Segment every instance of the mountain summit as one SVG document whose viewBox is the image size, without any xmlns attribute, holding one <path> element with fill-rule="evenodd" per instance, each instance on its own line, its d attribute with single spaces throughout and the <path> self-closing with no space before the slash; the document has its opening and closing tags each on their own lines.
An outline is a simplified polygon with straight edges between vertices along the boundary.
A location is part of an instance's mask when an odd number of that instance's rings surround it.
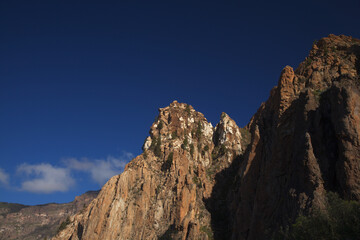
<svg viewBox="0 0 360 240">
<path fill-rule="evenodd" d="M 105 184 L 97 198 L 83 211 L 70 218 L 70 224 L 53 239 L 262 239 L 266 239 L 275 231 L 292 223 L 299 214 L 306 214 L 315 208 L 325 208 L 326 199 L 325 195 L 327 191 L 337 192 L 342 198 L 360 201 L 360 193 L 360 40 L 345 36 L 330 35 L 314 43 L 309 56 L 295 71 L 289 65 L 283 69 L 277 86 L 272 89 L 268 100 L 262 104 L 247 126 L 241 130 L 226 113 L 222 113 L 218 124 L 214 128 L 202 114 L 196 111 L 189 105 L 175 101 L 167 107 L 159 109 L 159 116 L 150 128 L 150 136 L 146 138 L 143 148 L 144 152 L 129 163 L 122 174 L 113 177 Z"/>
<path fill-rule="evenodd" d="M 174 101 L 170 106 L 159 109 L 159 115 L 150 128 L 150 135 L 145 141 L 143 148 L 144 152 L 129 163 L 122 174 L 111 178 L 101 191 L 98 198 L 90 204 L 86 211 L 73 217 L 67 229 L 59 234 L 56 239 L 147 239 L 166 238 L 176 236 L 180 238 L 194 238 L 198 236 L 206 237 L 211 231 L 211 212 L 208 208 L 212 198 L 216 175 L 231 164 L 234 158 L 242 153 L 240 129 L 236 124 L 227 114 L 223 113 L 220 121 L 214 128 L 202 114 L 194 110 L 192 106 Z"/>
</svg>

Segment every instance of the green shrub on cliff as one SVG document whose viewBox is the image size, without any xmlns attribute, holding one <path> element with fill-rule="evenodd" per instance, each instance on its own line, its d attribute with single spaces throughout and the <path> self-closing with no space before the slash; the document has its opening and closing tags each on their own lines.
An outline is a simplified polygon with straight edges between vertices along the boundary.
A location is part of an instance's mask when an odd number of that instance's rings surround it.
<svg viewBox="0 0 360 240">
<path fill-rule="evenodd" d="M 153 151 L 155 156 L 160 158 L 162 157 L 161 146 L 161 136 L 157 137 L 159 138 L 153 137 L 151 145 L 149 148 L 149 149 Z"/>
<path fill-rule="evenodd" d="M 300 215 L 292 226 L 285 231 L 282 230 L 275 235 L 273 239 L 309 240 L 353 240 L 360 239 L 360 203 L 356 201 L 347 201 L 342 199 L 335 193 L 329 192 L 327 195 L 327 206 L 326 210 L 316 210 L 308 216 Z"/>
<path fill-rule="evenodd" d="M 185 137 L 181 146 L 182 149 L 186 150 L 188 145 L 188 141 L 187 137 Z"/>
<path fill-rule="evenodd" d="M 167 171 L 170 170 L 171 167 L 173 162 L 173 156 L 174 152 L 170 152 L 168 156 L 166 161 L 162 164 L 161 170 L 163 171 Z"/>
<path fill-rule="evenodd" d="M 61 223 L 57 231 L 58 232 L 59 232 L 65 229 L 67 225 L 69 225 L 71 222 L 69 217 L 67 217 L 66 220 Z"/>
</svg>

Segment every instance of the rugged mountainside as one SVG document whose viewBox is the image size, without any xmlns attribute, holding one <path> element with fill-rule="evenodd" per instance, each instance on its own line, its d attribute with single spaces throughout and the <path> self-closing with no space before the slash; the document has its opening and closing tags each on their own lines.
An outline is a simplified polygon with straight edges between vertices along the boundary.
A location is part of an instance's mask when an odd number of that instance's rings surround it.
<svg viewBox="0 0 360 240">
<path fill-rule="evenodd" d="M 172 238 L 181 239 L 193 239 L 198 238 L 207 239 L 212 235 L 211 228 L 211 215 L 215 213 L 211 210 L 213 189 L 215 182 L 215 175 L 223 169 L 227 168 L 235 157 L 242 152 L 240 130 L 235 123 L 227 114 L 223 113 L 219 124 L 214 128 L 201 113 L 197 112 L 189 105 L 174 101 L 169 107 L 160 109 L 158 118 L 151 127 L 150 136 L 146 140 L 143 147 L 144 153 L 132 160 L 126 167 L 123 173 L 110 179 L 102 189 L 97 199 L 92 202 L 85 211 L 73 217 L 68 228 L 57 235 L 56 239 L 168 239 Z"/>
<path fill-rule="evenodd" d="M 270 98 L 260 108 L 247 127 L 251 131 L 252 139 L 240 167 L 239 176 L 240 180 L 235 188 L 237 192 L 237 197 L 231 200 L 231 207 L 236 213 L 233 219 L 233 228 L 232 239 L 263 239 L 266 232 L 270 233 L 280 225 L 285 226 L 295 218 L 300 213 L 308 213 L 313 205 L 323 209 L 326 190 L 337 192 L 346 199 L 360 200 L 360 76 L 360 41 L 351 37 L 330 35 L 314 44 L 309 56 L 295 71 L 290 67 L 285 67 L 281 74 L 278 84 L 271 92 Z"/>
<path fill-rule="evenodd" d="M 77 196 L 73 202 L 62 204 L 57 204 L 53 203 L 44 205 L 30 206 L 25 205 L 0 202 L 0 239 L 40 239 L 49 238 L 55 235 L 59 227 L 61 222 L 65 220 L 68 216 L 72 215 L 81 210 L 93 200 L 97 195 L 99 191 L 90 191 L 78 196 Z"/>
<path fill-rule="evenodd" d="M 58 234 L 54 239 L 239 239 L 266 239 L 281 226 L 289 225 L 300 213 L 308 214 L 313 207 L 324 208 L 326 191 L 338 192 L 345 199 L 360 200 L 360 88 L 360 41 L 351 37 L 330 35 L 314 44 L 309 56 L 295 71 L 290 67 L 285 67 L 281 74 L 278 84 L 272 91 L 267 102 L 263 103 L 246 128 L 240 129 L 230 117 L 224 113 L 215 128 L 198 112 L 188 105 L 174 101 L 169 107 L 160 109 L 158 118 L 151 127 L 150 134 L 143 146 L 144 152 L 129 163 L 123 173 L 110 179 L 102 189 L 98 197 L 83 211 L 72 217 L 66 229 Z"/>
</svg>

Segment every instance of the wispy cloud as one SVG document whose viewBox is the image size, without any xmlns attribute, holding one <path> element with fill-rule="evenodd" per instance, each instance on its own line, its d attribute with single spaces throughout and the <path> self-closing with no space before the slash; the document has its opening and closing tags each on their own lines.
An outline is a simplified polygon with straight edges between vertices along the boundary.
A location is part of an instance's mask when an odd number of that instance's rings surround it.
<svg viewBox="0 0 360 240">
<path fill-rule="evenodd" d="M 75 180 L 71 177 L 69 169 L 59 167 L 55 167 L 50 164 L 44 163 L 35 165 L 24 164 L 20 165 L 17 169 L 18 174 L 24 174 L 26 178 L 30 178 L 22 182 L 21 185 L 20 190 L 25 191 L 36 193 L 41 193 L 64 192 L 68 191 L 75 183 Z"/>
<path fill-rule="evenodd" d="M 115 175 L 120 174 L 123 170 L 126 164 L 133 158 L 133 154 L 129 153 L 124 153 L 123 156 L 117 158 L 110 156 L 105 159 L 101 159 L 91 160 L 87 158 L 80 158 L 82 159 L 72 158 L 64 159 L 63 161 L 65 165 L 68 169 L 86 172 L 90 173 L 92 180 L 99 184 L 99 185 L 103 185 L 108 179 Z"/>
<path fill-rule="evenodd" d="M 34 164 L 29 164 L 25 163 L 17 167 L 17 174 L 23 176 L 23 180 L 18 188 L 20 191 L 24 191 L 36 193 L 44 193 L 46 194 L 56 192 L 65 192 L 67 191 L 76 184 L 76 172 L 83 172 L 90 175 L 90 178 L 95 182 L 101 186 L 109 179 L 113 176 L 119 174 L 123 171 L 125 166 L 134 156 L 130 153 L 124 152 L 122 156 L 118 157 L 109 156 L 106 158 L 101 159 L 77 158 L 71 158 L 63 159 L 60 163 L 60 167 L 48 163 Z M 5 185 L 9 185 L 9 175 L 4 170 L 0 168 L 0 184 Z"/>
<path fill-rule="evenodd" d="M 4 185 L 8 185 L 9 183 L 9 174 L 7 174 L 1 167 L 0 169 L 0 184 Z"/>
</svg>

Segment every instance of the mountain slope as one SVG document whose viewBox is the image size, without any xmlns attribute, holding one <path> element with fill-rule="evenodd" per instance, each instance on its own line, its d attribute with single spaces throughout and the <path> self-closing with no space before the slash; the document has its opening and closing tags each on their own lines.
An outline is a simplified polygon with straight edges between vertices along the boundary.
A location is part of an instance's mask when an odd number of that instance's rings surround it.
<svg viewBox="0 0 360 240">
<path fill-rule="evenodd" d="M 346 199 L 360 200 L 360 93 L 359 89 L 360 41 L 350 37 L 330 35 L 314 44 L 309 57 L 295 71 L 290 67 L 285 67 L 281 74 L 277 87 L 272 89 L 270 98 L 259 109 L 248 125 L 252 135 L 252 139 L 241 167 L 239 174 L 241 181 L 235 188 L 238 192 L 236 198 L 231 201 L 235 210 L 232 239 L 263 239 L 265 232 L 270 233 L 280 226 L 285 226 L 294 220 L 299 213 L 308 214 L 313 206 L 324 209 L 325 203 L 325 191 L 332 191 L 337 192 Z"/>
<path fill-rule="evenodd" d="M 7 203 L 0 203 L 0 239 L 42 239 L 51 237 L 55 235 L 59 227 L 61 222 L 65 220 L 68 216 L 72 215 L 81 210 L 97 196 L 98 191 L 90 191 L 78 196 L 77 196 L 73 202 L 62 204 L 57 204 L 53 203 L 49 204 L 33 206 L 28 206 L 19 204 Z"/>
<path fill-rule="evenodd" d="M 201 113 L 195 111 L 191 106 L 174 101 L 169 107 L 160 109 L 158 118 L 151 127 L 150 134 L 143 145 L 144 153 L 131 161 L 126 167 L 123 173 L 110 179 L 100 192 L 99 197 L 90 204 L 87 210 L 71 219 L 72 223 L 66 230 L 57 235 L 56 239 L 167 239 L 172 238 L 181 239 L 208 238 L 211 234 L 211 212 L 208 208 L 206 200 L 211 197 L 216 173 L 227 167 L 237 155 L 241 153 L 241 136 L 240 131 L 235 122 L 224 112 L 221 116 L 221 121 L 214 129 Z"/>
<path fill-rule="evenodd" d="M 290 225 L 299 214 L 306 214 L 317 208 L 325 208 L 325 192 L 330 191 L 338 192 L 345 199 L 360 200 L 360 121 L 360 41 L 350 37 L 330 35 L 314 44 L 309 56 L 295 71 L 290 67 L 285 67 L 281 74 L 278 84 L 271 92 L 269 99 L 263 103 L 246 128 L 240 129 L 232 119 L 224 113 L 215 128 L 199 113 L 190 106 L 175 101 L 168 107 L 160 109 L 158 118 L 151 127 L 150 134 L 143 145 L 144 153 L 132 160 L 121 175 L 115 176 L 103 187 L 98 197 L 82 212 L 72 217 L 69 226 L 53 239 L 267 239 L 282 226 Z"/>
</svg>

